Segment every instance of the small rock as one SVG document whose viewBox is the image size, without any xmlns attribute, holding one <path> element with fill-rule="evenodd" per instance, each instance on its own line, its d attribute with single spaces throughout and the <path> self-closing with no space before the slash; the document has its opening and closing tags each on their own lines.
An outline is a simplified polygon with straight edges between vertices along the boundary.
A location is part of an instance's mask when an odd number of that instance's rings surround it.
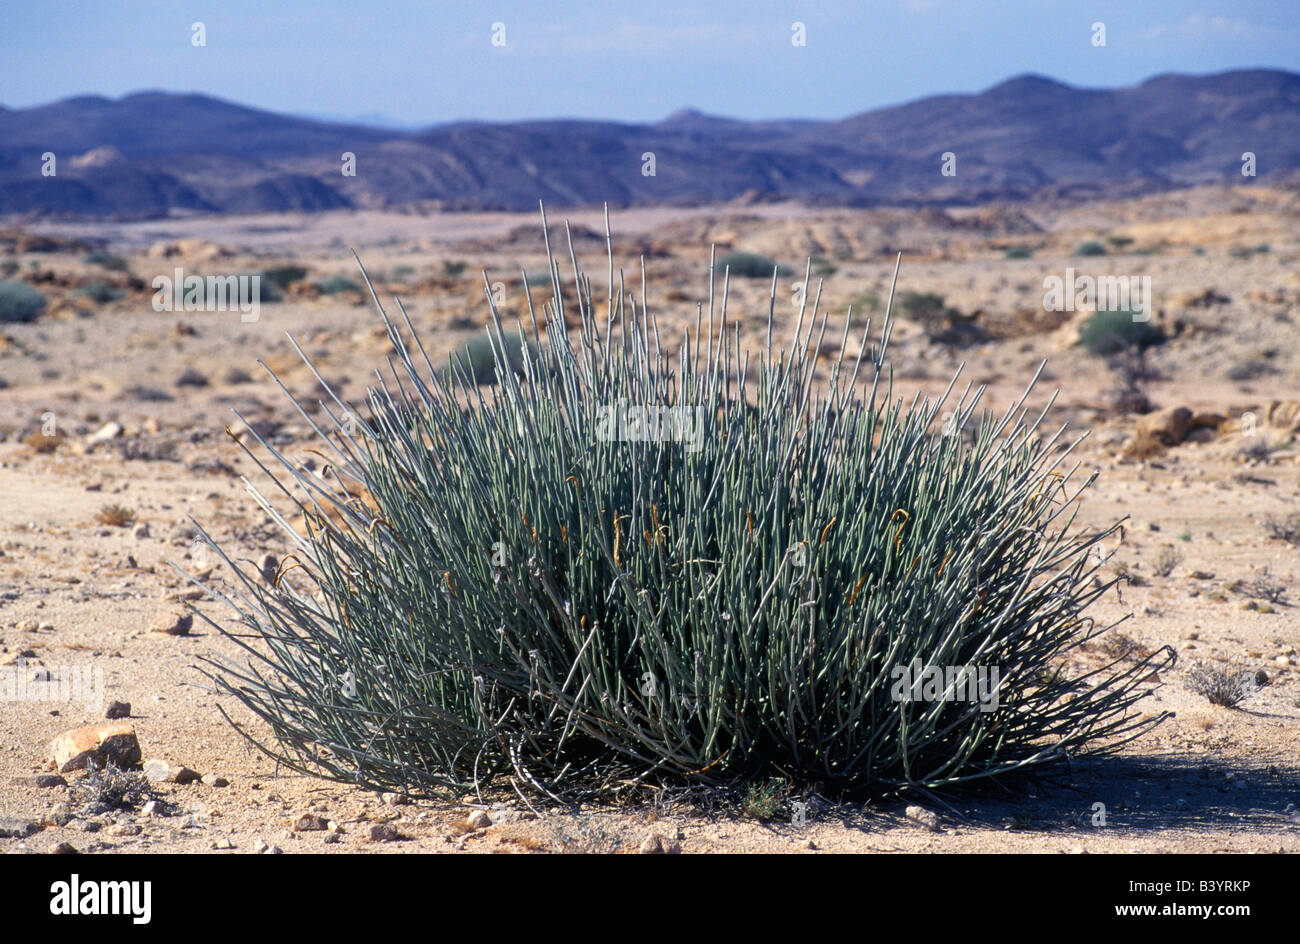
<svg viewBox="0 0 1300 944">
<path fill-rule="evenodd" d="M 371 841 L 378 842 L 387 842 L 399 839 L 401 836 L 397 829 L 387 823 L 373 824 L 369 831 L 369 837 Z"/>
<path fill-rule="evenodd" d="M 151 536 L 150 528 L 147 522 L 139 522 L 132 528 L 132 536 L 136 539 L 145 539 Z"/>
<path fill-rule="evenodd" d="M 918 806 L 908 806 L 905 811 L 905 817 L 914 823 L 932 832 L 940 832 L 939 818 L 935 813 Z"/>
<path fill-rule="evenodd" d="M 816 850 L 819 848 L 815 842 L 815 841 L 810 839 L 806 843 L 804 847 L 810 850 Z"/>
<path fill-rule="evenodd" d="M 406 805 L 408 801 L 403 795 L 391 792 L 386 792 L 381 794 L 381 801 L 386 805 L 391 806 Z"/>
<path fill-rule="evenodd" d="M 188 635 L 193 625 L 193 614 L 188 612 L 180 613 L 173 612 L 156 620 L 150 627 L 151 632 L 177 636 Z"/>
<path fill-rule="evenodd" d="M 323 817 L 309 813 L 301 816 L 296 820 L 293 827 L 295 831 L 325 831 L 328 827 L 328 821 Z"/>
<path fill-rule="evenodd" d="M 662 854 L 664 851 L 662 838 L 654 833 L 650 833 L 641 843 L 638 850 L 640 854 Z"/>
<path fill-rule="evenodd" d="M 67 782 L 63 777 L 56 774 L 39 774 L 35 775 L 22 775 L 11 778 L 11 782 L 16 785 L 42 789 L 67 786 Z"/>
<path fill-rule="evenodd" d="M 260 837 L 253 842 L 252 851 L 256 854 L 263 854 L 271 847 Z"/>
<path fill-rule="evenodd" d="M 208 774 L 201 778 L 202 783 L 213 788 L 223 788 L 229 786 L 229 781 L 223 777 L 213 774 Z"/>
<path fill-rule="evenodd" d="M 330 844 L 341 842 L 341 834 L 334 832 L 329 832 L 323 838 L 323 843 Z"/>
<path fill-rule="evenodd" d="M 144 804 L 141 810 L 142 815 L 149 816 L 156 815 L 159 811 L 159 802 L 156 800 L 150 800 Z"/>
<path fill-rule="evenodd" d="M 478 830 L 485 829 L 492 825 L 492 820 L 490 814 L 483 810 L 476 810 L 471 812 L 467 819 L 467 824 L 471 829 Z"/>
<path fill-rule="evenodd" d="M 118 701 L 113 701 L 107 706 L 106 710 L 105 717 L 109 719 L 118 719 L 130 717 L 131 712 L 131 704 Z"/>
<path fill-rule="evenodd" d="M 263 854 L 272 855 L 281 855 L 284 851 L 277 845 L 272 844 L 264 850 Z"/>
<path fill-rule="evenodd" d="M 163 760 L 154 759 L 147 761 L 144 765 L 144 774 L 151 782 L 164 783 L 187 784 L 200 779 L 200 774 L 193 770 L 182 765 L 173 765 Z"/>
<path fill-rule="evenodd" d="M 143 830 L 140 825 L 132 823 L 118 823 L 110 826 L 105 829 L 105 834 L 110 836 L 121 837 L 133 836 L 141 834 Z"/>
<path fill-rule="evenodd" d="M 91 447 L 110 441 L 122 435 L 123 431 L 123 427 L 119 423 L 110 421 L 104 425 L 87 439 L 87 445 Z"/>
<path fill-rule="evenodd" d="M 211 848 L 215 850 L 229 850 L 237 848 L 231 840 L 223 838 L 217 840 L 212 844 Z"/>
<path fill-rule="evenodd" d="M 79 852 L 70 842 L 60 842 L 50 850 L 50 854 L 57 854 L 61 855 L 72 854 L 79 854 Z"/>
<path fill-rule="evenodd" d="M 13 817 L 0 817 L 0 838 L 25 838 L 38 832 L 40 828 L 39 824 L 31 820 Z"/>
<path fill-rule="evenodd" d="M 52 758 L 58 771 L 62 773 L 85 768 L 89 762 L 94 761 L 97 766 L 104 767 L 110 762 L 121 768 L 130 768 L 140 765 L 141 749 L 133 728 L 129 723 L 119 721 L 80 728 L 65 732 L 54 739 L 50 746 Z"/>
</svg>

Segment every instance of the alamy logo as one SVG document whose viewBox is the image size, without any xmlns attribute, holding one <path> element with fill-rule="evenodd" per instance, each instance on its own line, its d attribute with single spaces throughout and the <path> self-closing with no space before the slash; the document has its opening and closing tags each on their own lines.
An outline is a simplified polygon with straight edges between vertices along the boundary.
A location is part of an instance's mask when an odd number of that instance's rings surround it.
<svg viewBox="0 0 1300 944">
<path fill-rule="evenodd" d="M 1083 310 L 1132 311 L 1134 323 L 1150 321 L 1152 301 L 1151 276 L 1102 276 L 1076 275 L 1074 269 L 1067 267 L 1064 279 L 1058 276 L 1049 276 L 1044 279 L 1043 307 L 1046 311 L 1071 312 Z"/>
<path fill-rule="evenodd" d="M 649 442 L 684 441 L 689 452 L 696 452 L 702 447 L 703 410 L 682 405 L 671 407 L 629 405 L 626 400 L 620 400 L 613 406 L 599 407 L 596 425 L 596 437 L 600 441 Z"/>
<path fill-rule="evenodd" d="M 51 894 L 50 911 L 53 915 L 73 916 L 80 915 L 130 915 L 135 925 L 149 924 L 151 917 L 151 901 L 152 883 L 148 881 L 118 881 L 81 882 L 77 873 L 73 873 L 68 881 L 56 881 L 50 887 Z"/>
<path fill-rule="evenodd" d="M 192 311 L 240 311 L 242 323 L 254 323 L 260 319 L 261 275 L 238 275 L 216 276 L 185 275 L 182 268 L 176 267 L 172 276 L 160 275 L 153 279 L 151 285 L 155 290 L 152 307 L 157 312 Z"/>
<path fill-rule="evenodd" d="M 937 702 L 942 701 L 960 701 L 979 702 L 982 713 L 996 711 L 998 707 L 999 670 L 997 666 L 948 666 L 944 668 L 933 665 L 922 666 L 921 660 L 917 657 L 911 665 L 896 666 L 890 672 L 894 681 L 890 696 L 894 702 L 911 701 Z"/>
<path fill-rule="evenodd" d="M 104 673 L 101 667 L 66 665 L 32 667 L 28 664 L 0 667 L 0 702 L 80 702 L 86 710 L 92 712 L 101 710 L 104 700 Z"/>
</svg>

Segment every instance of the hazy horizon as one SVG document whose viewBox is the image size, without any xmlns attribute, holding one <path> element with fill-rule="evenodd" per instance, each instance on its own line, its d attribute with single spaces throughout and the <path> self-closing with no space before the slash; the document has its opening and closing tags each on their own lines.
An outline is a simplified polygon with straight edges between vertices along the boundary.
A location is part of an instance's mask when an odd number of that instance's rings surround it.
<svg viewBox="0 0 1300 944">
<path fill-rule="evenodd" d="M 747 120 L 832 119 L 937 95 L 977 93 L 1021 74 L 1039 74 L 1078 88 L 1124 88 L 1165 73 L 1205 74 L 1244 69 L 1296 70 L 1300 63 L 1300 29 L 1286 0 L 1243 0 L 1226 13 L 1220 2 L 1155 0 L 1136 10 L 1123 3 L 1022 0 L 980 5 L 956 0 L 902 0 L 887 9 L 867 9 L 843 0 L 804 9 L 772 0 L 714 5 L 704 12 L 672 0 L 649 12 L 576 0 L 560 10 L 537 10 L 511 0 L 489 10 L 461 0 L 434 5 L 382 0 L 360 11 L 340 3 L 287 2 L 276 7 L 238 0 L 210 9 L 170 10 L 144 0 L 129 0 L 100 10 L 56 0 L 9 12 L 0 50 L 5 65 L 0 100 L 7 109 L 29 108 L 80 95 L 122 96 L 140 91 L 194 92 L 286 115 L 404 128 L 473 120 L 494 122 L 557 118 L 651 123 L 689 106 L 704 113 Z M 194 23 L 202 22 L 205 46 L 194 46 Z M 1105 46 L 1094 45 L 1096 23 L 1105 24 Z"/>
</svg>

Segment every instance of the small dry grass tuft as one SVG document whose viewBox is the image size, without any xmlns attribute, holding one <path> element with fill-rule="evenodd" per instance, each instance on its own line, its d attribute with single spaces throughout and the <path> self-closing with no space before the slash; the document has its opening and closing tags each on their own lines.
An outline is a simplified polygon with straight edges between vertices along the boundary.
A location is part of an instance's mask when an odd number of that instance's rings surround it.
<svg viewBox="0 0 1300 944">
<path fill-rule="evenodd" d="M 48 435 L 38 432 L 34 432 L 25 437 L 23 442 L 39 454 L 50 454 L 57 450 L 62 441 L 62 437 Z"/>
<path fill-rule="evenodd" d="M 1133 436 L 1123 447 L 1121 453 L 1126 458 L 1141 460 L 1150 458 L 1162 454 L 1166 448 L 1158 437 L 1148 432 L 1136 432 Z"/>
<path fill-rule="evenodd" d="M 128 527 L 136 521 L 136 513 L 130 509 L 118 504 L 110 504 L 102 507 L 95 517 L 96 522 L 102 525 L 117 527 Z"/>
</svg>

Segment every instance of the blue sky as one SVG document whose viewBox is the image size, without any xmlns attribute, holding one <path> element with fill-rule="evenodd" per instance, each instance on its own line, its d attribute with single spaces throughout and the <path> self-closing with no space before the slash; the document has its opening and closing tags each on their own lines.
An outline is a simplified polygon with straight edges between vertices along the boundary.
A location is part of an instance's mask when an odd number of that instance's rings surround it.
<svg viewBox="0 0 1300 944">
<path fill-rule="evenodd" d="M 938 93 L 979 91 L 1017 73 L 1036 72 L 1087 88 L 1126 85 L 1165 71 L 1204 73 L 1244 67 L 1300 68 L 1300 0 L 1117 0 L 784 0 L 713 0 L 709 2 L 584 0 L 470 2 L 167 0 L 41 0 L 7 4 L 0 33 L 0 103 L 12 109 L 86 93 L 114 96 L 142 89 L 197 91 L 277 111 L 336 117 L 384 116 L 403 124 L 424 124 L 464 118 L 498 120 L 568 116 L 652 122 L 688 104 L 707 112 L 744 118 L 837 117 Z M 191 23 L 205 23 L 207 46 L 191 45 Z M 807 46 L 793 46 L 790 25 L 806 23 Z M 1106 24 L 1106 47 L 1091 45 L 1093 22 Z M 505 24 L 505 47 L 491 45 L 494 22 Z"/>
</svg>

